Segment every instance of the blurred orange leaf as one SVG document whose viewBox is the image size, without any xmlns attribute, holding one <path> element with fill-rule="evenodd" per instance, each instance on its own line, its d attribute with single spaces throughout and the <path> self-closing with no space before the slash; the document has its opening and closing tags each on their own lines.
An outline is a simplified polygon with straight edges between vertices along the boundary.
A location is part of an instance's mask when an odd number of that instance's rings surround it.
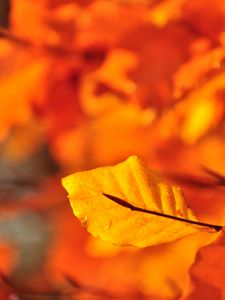
<svg viewBox="0 0 225 300">
<path fill-rule="evenodd" d="M 84 227 L 95 236 L 117 245 L 132 245 L 140 247 L 144 247 L 161 243 L 171 242 L 185 236 L 198 231 L 197 226 L 188 225 L 181 222 L 153 215 L 148 215 L 127 209 L 130 205 L 166 214 L 170 214 L 179 217 L 196 220 L 191 210 L 186 205 L 182 192 L 178 187 L 168 185 L 158 173 L 150 169 L 136 156 L 131 156 L 126 161 L 111 167 L 103 167 L 88 171 L 80 172 L 74 174 L 63 179 L 63 185 L 69 193 L 69 197 L 75 214 L 80 220 Z M 106 193 L 120 197 L 128 202 L 127 207 L 123 207 L 107 199 L 102 193 Z"/>
<path fill-rule="evenodd" d="M 197 255 L 195 262 L 191 268 L 190 272 L 192 280 L 192 290 L 190 294 L 184 299 L 189 299 L 193 300 L 201 298 L 208 299 L 224 299 L 225 295 L 225 279 L 224 275 L 225 263 L 224 255 L 225 245 L 225 236 L 223 231 L 218 239 L 213 243 L 207 246 L 200 249 Z"/>
<path fill-rule="evenodd" d="M 223 42 L 222 34 L 223 34 L 225 27 L 225 5 L 224 1 L 216 0 L 217 1 L 205 0 L 198 0 L 194 1 L 186 1 L 186 2 L 183 8 L 183 17 L 190 25 L 195 30 L 203 35 L 207 36 L 212 39 L 213 43 L 218 43 L 218 40 L 222 40 L 220 41 Z"/>
<path fill-rule="evenodd" d="M 16 72 L 13 73 L 0 79 L 1 108 L 0 115 L 1 120 L 0 129 L 0 139 L 5 137 L 8 132 L 8 128 L 16 124 L 22 124 L 30 121 L 32 114 L 30 104 L 32 100 L 32 96 L 37 89 L 46 68 L 46 61 L 39 59 L 34 62 L 28 63 L 22 68 Z M 13 88 L 11 87 L 13 82 Z"/>
</svg>

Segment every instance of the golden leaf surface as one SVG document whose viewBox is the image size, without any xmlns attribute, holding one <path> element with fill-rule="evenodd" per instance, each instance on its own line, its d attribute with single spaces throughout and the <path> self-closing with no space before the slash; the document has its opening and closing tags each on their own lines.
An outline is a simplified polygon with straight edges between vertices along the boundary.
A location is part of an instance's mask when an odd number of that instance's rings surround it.
<svg viewBox="0 0 225 300">
<path fill-rule="evenodd" d="M 75 214 L 79 219 L 84 227 L 94 236 L 111 243 L 122 246 L 127 245 L 131 245 L 139 247 L 145 247 L 162 243 L 172 242 L 187 235 L 191 234 L 199 230 L 197 226 L 168 218 L 135 211 L 114 202 L 103 195 L 104 193 L 118 197 L 122 199 L 133 206 L 178 217 L 193 220 L 197 220 L 191 211 L 186 205 L 182 191 L 179 187 L 170 185 L 166 183 L 161 175 L 150 169 L 136 156 L 132 156 L 123 162 L 113 166 L 102 167 L 91 170 L 79 172 L 63 178 L 62 183 L 64 187 L 68 192 L 71 205 Z"/>
</svg>

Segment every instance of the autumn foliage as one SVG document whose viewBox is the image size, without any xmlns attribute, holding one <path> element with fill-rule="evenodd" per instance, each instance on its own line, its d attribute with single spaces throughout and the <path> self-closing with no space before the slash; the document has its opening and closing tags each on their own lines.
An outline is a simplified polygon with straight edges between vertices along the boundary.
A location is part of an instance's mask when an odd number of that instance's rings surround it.
<svg viewBox="0 0 225 300">
<path fill-rule="evenodd" d="M 225 222 L 225 3 L 221 0 L 43 0 L 0 0 L 0 247 L 0 300 L 29 299 L 96 299 L 221 300 L 225 299 L 225 240 L 223 226 Z M 159 214 L 173 217 L 167 219 Z M 175 218 L 192 221 L 183 222 Z M 211 226 L 197 225 L 198 222 Z"/>
</svg>

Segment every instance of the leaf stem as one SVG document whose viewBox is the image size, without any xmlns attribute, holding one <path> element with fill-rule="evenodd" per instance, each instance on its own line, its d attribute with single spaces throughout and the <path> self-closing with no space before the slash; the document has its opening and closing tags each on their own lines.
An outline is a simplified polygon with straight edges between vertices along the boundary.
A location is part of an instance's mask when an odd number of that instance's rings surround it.
<svg viewBox="0 0 225 300">
<path fill-rule="evenodd" d="M 169 215 L 162 213 L 141 208 L 134 206 L 131 204 L 122 199 L 112 195 L 110 195 L 106 193 L 102 193 L 105 197 L 124 207 L 131 209 L 131 210 L 141 212 L 158 216 L 170 219 L 177 221 L 183 222 L 191 224 L 196 225 L 210 229 L 210 232 L 216 232 L 220 231 L 223 227 L 223 226 L 205 223 L 178 217 L 171 215 Z"/>
</svg>

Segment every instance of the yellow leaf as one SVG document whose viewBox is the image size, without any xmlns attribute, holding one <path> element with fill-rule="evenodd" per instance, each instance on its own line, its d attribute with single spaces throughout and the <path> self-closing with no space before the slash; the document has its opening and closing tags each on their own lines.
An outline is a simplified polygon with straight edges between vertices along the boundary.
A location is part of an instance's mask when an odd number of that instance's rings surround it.
<svg viewBox="0 0 225 300">
<path fill-rule="evenodd" d="M 105 241 L 118 245 L 131 245 L 139 247 L 144 247 L 174 241 L 180 238 L 193 233 L 199 230 L 197 226 L 168 218 L 135 211 L 118 204 L 104 196 L 103 193 L 109 194 L 122 199 L 133 206 L 182 218 L 196 220 L 192 212 L 187 206 L 180 188 L 166 183 L 160 174 L 150 169 L 136 156 L 131 156 L 125 161 L 114 166 L 104 167 L 76 173 L 67 177 L 63 178 L 62 183 L 69 194 L 69 199 L 75 215 L 78 217 L 85 228 L 96 237 L 98 237 Z"/>
</svg>

